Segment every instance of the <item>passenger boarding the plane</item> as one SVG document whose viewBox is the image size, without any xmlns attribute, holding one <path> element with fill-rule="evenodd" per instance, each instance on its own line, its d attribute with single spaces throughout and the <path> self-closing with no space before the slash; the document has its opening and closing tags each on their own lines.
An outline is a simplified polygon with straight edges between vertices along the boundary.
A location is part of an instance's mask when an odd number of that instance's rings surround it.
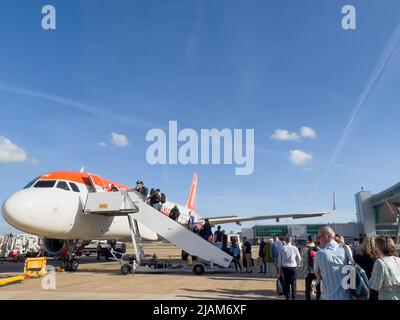
<svg viewBox="0 0 400 320">
<path fill-rule="evenodd" d="M 216 231 L 214 233 L 214 242 L 216 246 L 220 249 L 222 248 L 222 235 L 221 226 L 218 226 Z"/>
<path fill-rule="evenodd" d="M 213 243 L 213 238 L 212 227 L 208 219 L 205 219 L 205 222 L 201 229 L 200 228 L 199 234 L 203 239 L 212 243 Z"/>
<path fill-rule="evenodd" d="M 150 205 L 155 208 L 155 209 L 160 210 L 161 206 L 161 194 L 159 189 L 157 189 L 150 198 Z"/>
<path fill-rule="evenodd" d="M 160 189 L 156 189 L 154 193 L 150 198 L 150 205 L 154 207 L 156 209 L 161 212 L 162 206 L 162 205 L 166 203 L 166 195 L 163 193 L 161 193 Z"/>
<path fill-rule="evenodd" d="M 194 231 L 195 225 L 195 216 L 193 212 L 191 210 L 189 213 L 188 225 L 188 229 L 192 231 Z"/>
<path fill-rule="evenodd" d="M 176 205 L 171 209 L 170 214 L 170 216 L 169 216 L 172 220 L 177 221 L 178 221 L 179 215 L 180 217 L 180 212 L 178 206 Z"/>
<path fill-rule="evenodd" d="M 166 200 L 166 195 L 164 193 L 160 193 L 161 199 L 161 203 L 164 204 L 166 203 L 167 199 Z"/>
<path fill-rule="evenodd" d="M 147 200 L 148 194 L 148 188 L 145 186 L 143 181 L 140 181 L 140 191 L 139 191 L 142 196 L 143 196 L 145 201 Z"/>
<path fill-rule="evenodd" d="M 110 192 L 118 192 L 119 190 L 117 186 L 116 188 L 116 186 L 112 184 L 110 187 Z"/>
<path fill-rule="evenodd" d="M 228 253 L 228 237 L 225 230 L 222 230 L 222 246 L 221 248 L 223 251 Z"/>
</svg>

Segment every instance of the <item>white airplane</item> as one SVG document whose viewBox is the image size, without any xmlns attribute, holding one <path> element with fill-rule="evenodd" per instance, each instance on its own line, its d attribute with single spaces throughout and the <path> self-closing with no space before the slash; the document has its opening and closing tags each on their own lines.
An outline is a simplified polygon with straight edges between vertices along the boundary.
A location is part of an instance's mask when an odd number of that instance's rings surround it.
<svg viewBox="0 0 400 320">
<path fill-rule="evenodd" d="M 73 257 L 73 253 L 84 248 L 92 239 L 101 240 L 109 240 L 130 241 L 131 233 L 126 217 L 88 214 L 84 214 L 84 208 L 88 194 L 95 192 L 111 192 L 113 187 L 122 190 L 132 190 L 132 188 L 109 180 L 94 174 L 82 172 L 74 172 L 64 171 L 48 173 L 40 176 L 32 181 L 24 188 L 14 194 L 5 201 L 2 207 L 2 215 L 7 222 L 14 227 L 25 232 L 43 237 L 46 251 L 56 256 L 63 258 L 70 263 L 68 269 L 74 272 L 78 267 L 78 262 Z M 187 225 L 190 215 L 195 216 L 195 224 L 202 225 L 207 218 L 202 219 L 196 211 L 196 193 L 198 177 L 195 173 L 192 183 L 188 200 L 185 206 L 168 201 L 162 205 L 161 212 L 168 216 L 171 210 L 176 204 L 180 211 L 179 223 Z M 229 216 L 208 218 L 211 225 L 229 223 L 239 223 L 247 221 L 274 219 L 279 222 L 280 218 L 291 218 L 296 219 L 316 217 L 331 213 L 335 210 L 335 205 L 332 211 L 324 211 L 311 213 L 271 215 L 248 217 Z M 145 240 L 157 240 L 158 236 L 156 232 L 142 224 L 138 223 L 141 238 Z"/>
</svg>

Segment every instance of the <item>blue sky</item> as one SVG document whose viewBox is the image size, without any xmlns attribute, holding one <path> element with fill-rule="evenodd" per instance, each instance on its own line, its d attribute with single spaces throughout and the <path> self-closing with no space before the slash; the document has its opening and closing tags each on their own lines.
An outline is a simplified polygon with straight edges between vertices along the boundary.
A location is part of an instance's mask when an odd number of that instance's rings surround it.
<svg viewBox="0 0 400 320">
<path fill-rule="evenodd" d="M 246 215 L 311 211 L 331 208 L 331 191 L 336 189 L 338 209 L 334 216 L 304 222 L 347 222 L 355 219 L 354 194 L 362 187 L 375 193 L 399 181 L 397 161 L 400 155 L 398 140 L 400 57 L 398 46 L 400 15 L 400 3 L 396 0 L 371 1 L 285 0 L 255 1 L 222 0 L 118 1 L 9 1 L 1 0 L 0 27 L 0 135 L 25 151 L 28 160 L 16 163 L 0 163 L 0 203 L 40 173 L 56 170 L 78 170 L 84 165 L 88 171 L 131 185 L 140 177 L 150 186 L 159 186 L 174 202 L 185 203 L 193 173 L 199 172 L 198 211 L 204 216 L 240 214 Z M 234 176 L 234 166 L 188 165 L 149 166 L 144 153 L 149 145 L 145 140 L 147 131 L 156 127 L 167 128 L 169 120 L 177 120 L 179 128 L 255 129 L 255 172 L 249 176 Z M 297 133 L 302 126 L 314 128 L 317 137 L 285 141 L 270 138 L 277 128 Z M 41 27 L 41 7 L 46 4 L 55 5 L 57 12 L 57 30 L 45 32 Z M 341 8 L 350 3 L 357 9 L 357 30 L 343 30 Z M 306 165 L 296 166 L 288 160 L 291 150 L 300 150 L 312 155 L 312 161 Z M 130 141 L 126 147 L 119 147 L 110 142 L 112 132 L 123 135 Z M 0 219 L 0 233 L 12 230 Z M 99 147 L 100 142 L 108 143 L 106 147 Z"/>
</svg>

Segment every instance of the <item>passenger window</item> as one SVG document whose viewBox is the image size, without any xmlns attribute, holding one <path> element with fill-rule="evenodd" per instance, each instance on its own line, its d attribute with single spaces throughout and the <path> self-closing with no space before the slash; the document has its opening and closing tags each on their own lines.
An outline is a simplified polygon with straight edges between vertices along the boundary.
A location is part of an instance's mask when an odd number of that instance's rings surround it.
<svg viewBox="0 0 400 320">
<path fill-rule="evenodd" d="M 78 192 L 79 194 L 80 191 L 78 187 L 75 183 L 71 183 L 70 181 L 69 185 L 70 183 L 71 188 L 74 192 Z"/>
<path fill-rule="evenodd" d="M 67 183 L 64 181 L 59 181 L 57 185 L 57 188 L 60 189 L 68 191 L 70 191 L 70 188 L 69 188 Z"/>
<path fill-rule="evenodd" d="M 34 186 L 34 188 L 53 188 L 55 185 L 56 181 L 50 180 L 41 180 L 37 182 Z"/>
</svg>

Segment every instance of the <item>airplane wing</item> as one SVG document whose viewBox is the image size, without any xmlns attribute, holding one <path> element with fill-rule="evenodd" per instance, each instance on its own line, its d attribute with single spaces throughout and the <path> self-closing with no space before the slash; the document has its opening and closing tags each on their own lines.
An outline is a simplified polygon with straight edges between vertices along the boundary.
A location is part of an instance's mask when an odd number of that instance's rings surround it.
<svg viewBox="0 0 400 320">
<path fill-rule="evenodd" d="M 336 205 L 335 194 L 333 191 L 333 207 L 331 211 L 311 212 L 307 213 L 289 214 L 264 215 L 259 216 L 247 217 L 232 216 L 216 217 L 204 218 L 199 222 L 204 222 L 205 219 L 208 219 L 211 225 L 232 223 L 235 223 L 239 225 L 243 222 L 255 221 L 266 220 L 276 220 L 277 223 L 282 219 L 286 218 L 299 219 L 318 217 L 329 214 L 332 214 L 336 209 Z"/>
<path fill-rule="evenodd" d="M 239 224 L 243 222 L 255 221 L 266 220 L 275 220 L 279 223 L 279 220 L 284 218 L 301 219 L 307 218 L 318 217 L 331 213 L 332 212 L 317 212 L 313 213 L 288 214 L 266 215 L 262 216 L 246 217 L 233 216 L 227 217 L 219 217 L 205 218 L 201 220 L 201 222 L 208 218 L 211 225 L 221 224 L 234 223 Z"/>
</svg>

